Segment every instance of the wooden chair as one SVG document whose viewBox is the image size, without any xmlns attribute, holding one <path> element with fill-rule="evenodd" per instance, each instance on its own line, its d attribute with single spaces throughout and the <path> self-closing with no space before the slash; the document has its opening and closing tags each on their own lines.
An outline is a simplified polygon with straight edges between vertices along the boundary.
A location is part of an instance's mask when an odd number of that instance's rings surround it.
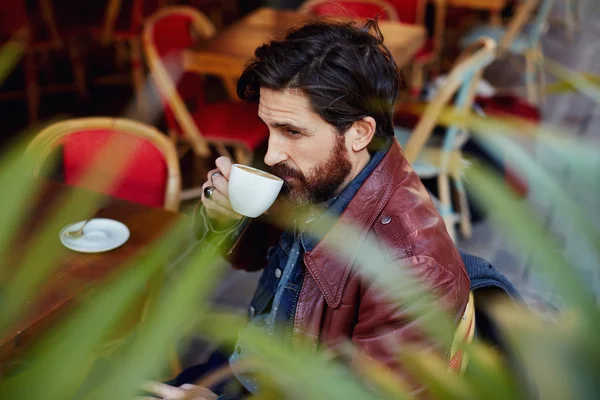
<svg viewBox="0 0 600 400">
<path fill-rule="evenodd" d="M 150 206 L 161 207 L 173 211 L 178 211 L 181 193 L 181 178 L 176 149 L 171 141 L 153 127 L 134 121 L 120 118 L 96 117 L 75 119 L 54 123 L 40 132 L 34 139 L 28 148 L 28 152 L 37 151 L 40 155 L 33 171 L 38 176 L 47 157 L 58 148 L 62 148 L 64 177 L 65 183 L 80 186 L 126 200 Z M 100 183 L 82 179 L 94 162 L 94 170 L 101 169 L 95 156 L 109 149 L 110 142 L 118 139 L 120 146 L 130 146 L 128 156 L 114 180 L 106 187 L 99 187 Z M 116 160 L 107 160 L 106 173 L 113 172 L 111 163 Z"/>
<path fill-rule="evenodd" d="M 525 77 L 528 101 L 536 106 L 540 102 L 545 79 L 543 68 L 543 54 L 540 43 L 542 31 L 551 9 L 554 0 L 526 0 L 517 11 L 512 19 L 506 27 L 490 26 L 477 27 L 462 39 L 461 43 L 464 48 L 482 37 L 492 37 L 498 44 L 498 57 L 503 57 L 508 53 L 525 56 Z M 527 28 L 527 24 L 537 8 L 537 13 Z"/>
<path fill-rule="evenodd" d="M 67 43 L 72 55 L 71 60 L 83 90 L 87 90 L 86 76 L 84 62 L 81 56 L 80 39 L 91 39 L 105 46 L 112 45 L 116 48 L 117 64 L 121 64 L 123 60 L 128 60 L 131 65 L 131 73 L 126 75 L 118 74 L 98 77 L 94 83 L 99 84 L 132 84 L 135 92 L 138 105 L 143 109 L 145 105 L 143 93 L 145 78 L 141 42 L 141 35 L 144 18 L 157 8 L 159 0 L 109 0 L 105 2 L 88 2 L 74 3 L 69 0 L 38 0 L 52 8 L 57 22 L 54 29 Z"/>
<path fill-rule="evenodd" d="M 103 25 L 93 33 L 103 45 L 115 45 L 117 52 L 117 64 L 127 59 L 131 66 L 131 72 L 129 77 L 124 78 L 118 75 L 108 76 L 98 78 L 97 83 L 102 84 L 112 84 L 131 83 L 135 92 L 137 104 L 140 110 L 147 111 L 147 105 L 144 99 L 144 88 L 146 81 L 141 37 L 145 18 L 154 13 L 160 4 L 160 0 L 134 0 L 130 1 L 116 0 L 109 0 L 105 9 Z"/>
<path fill-rule="evenodd" d="M 303 3 L 298 10 L 317 16 L 322 16 L 337 17 L 344 16 L 358 18 L 373 18 L 378 17 L 383 20 L 399 21 L 398 16 L 395 9 L 389 2 L 381 0 L 337 0 L 333 1 L 323 0 L 310 0 Z"/>
<path fill-rule="evenodd" d="M 39 103 L 42 92 L 48 93 L 65 91 L 76 89 L 82 94 L 78 71 L 74 71 L 75 83 L 61 84 L 52 83 L 42 88 L 38 85 L 40 72 L 49 55 L 53 52 L 67 49 L 57 29 L 53 10 L 48 0 L 40 0 L 34 9 L 30 8 L 25 0 L 19 0 L 11 2 L 3 2 L 0 8 L 0 47 L 7 45 L 17 45 L 23 48 L 23 53 L 25 84 L 25 90 L 4 91 L 0 93 L 0 100 L 11 100 L 25 97 L 27 101 L 28 114 L 30 123 L 36 123 L 39 118 Z"/>
<path fill-rule="evenodd" d="M 432 178 L 437 177 L 439 201 L 437 206 L 446 224 L 450 236 L 456 240 L 455 223 L 460 222 L 462 235 L 468 238 L 471 234 L 471 228 L 468 204 L 466 194 L 462 180 L 462 172 L 464 165 L 461 149 L 466 140 L 467 133 L 462 125 L 458 123 L 448 126 L 441 145 L 429 143 L 439 117 L 449 103 L 454 99 L 453 106 L 457 111 L 469 111 L 473 103 L 476 87 L 481 78 L 484 68 L 494 60 L 496 52 L 496 45 L 494 40 L 490 38 L 481 38 L 463 51 L 457 62 L 451 71 L 445 83 L 433 100 L 426 108 L 419 122 L 412 132 L 399 128 L 395 128 L 397 138 L 402 145 L 406 158 L 412 165 L 419 176 L 423 178 Z M 450 182 L 451 177 L 459 197 L 460 216 L 455 215 L 452 205 Z"/>
<path fill-rule="evenodd" d="M 245 164 L 250 163 L 255 150 L 268 139 L 268 129 L 258 118 L 258 105 L 234 100 L 207 104 L 204 94 L 204 77 L 194 72 L 183 60 L 184 51 L 214 37 L 216 33 L 215 28 L 207 17 L 193 8 L 184 6 L 163 7 L 148 20 L 144 28 L 143 41 L 146 58 L 154 81 L 165 104 L 165 112 L 170 136 L 174 142 L 180 145 L 180 154 L 191 148 L 197 157 L 204 158 L 210 156 L 212 147 L 221 155 L 229 157 L 236 162 Z M 233 68 L 227 68 L 228 59 L 211 60 L 215 66 L 214 71 L 222 80 L 231 98 L 237 97 L 236 89 L 237 76 L 232 75 L 231 70 L 239 71 L 238 64 Z M 186 193 L 185 198 L 200 195 L 199 191 L 195 190 Z"/>
</svg>

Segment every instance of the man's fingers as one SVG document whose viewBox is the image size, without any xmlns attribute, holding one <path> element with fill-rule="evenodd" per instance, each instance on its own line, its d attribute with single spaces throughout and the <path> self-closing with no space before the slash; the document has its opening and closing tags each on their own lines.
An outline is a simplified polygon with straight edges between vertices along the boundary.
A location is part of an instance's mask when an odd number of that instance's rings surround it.
<svg viewBox="0 0 600 400">
<path fill-rule="evenodd" d="M 219 398 L 215 393 L 210 390 L 206 388 L 191 384 L 184 384 L 179 387 L 185 390 L 190 400 L 211 400 Z"/>
<path fill-rule="evenodd" d="M 219 191 L 224 194 L 228 194 L 228 182 L 223 175 L 218 169 L 214 169 L 209 172 L 207 176 L 207 180 L 211 183 L 211 186 L 215 187 Z"/>
<path fill-rule="evenodd" d="M 160 382 L 149 381 L 142 384 L 142 389 L 148 392 L 159 396 L 166 399 L 180 399 L 184 397 L 186 393 L 186 391 L 182 389 L 164 384 Z"/>
<path fill-rule="evenodd" d="M 216 189 L 214 189 L 210 198 L 206 198 L 204 191 L 207 187 L 213 187 L 210 182 L 206 182 L 202 187 L 202 197 L 201 197 L 203 205 L 207 208 L 211 207 L 211 203 L 217 203 L 229 210 L 233 211 L 230 203 L 228 197 Z"/>
<path fill-rule="evenodd" d="M 218 158 L 217 158 L 215 162 L 216 165 L 218 169 L 223 175 L 226 180 L 229 180 L 230 173 L 232 165 L 232 163 L 230 159 L 226 157 L 222 156 Z"/>
<path fill-rule="evenodd" d="M 215 190 L 214 190 L 212 194 L 211 199 L 207 199 L 210 201 L 216 202 L 224 207 L 229 210 L 233 211 L 233 209 L 227 196 L 225 195 L 217 189 Z"/>
</svg>

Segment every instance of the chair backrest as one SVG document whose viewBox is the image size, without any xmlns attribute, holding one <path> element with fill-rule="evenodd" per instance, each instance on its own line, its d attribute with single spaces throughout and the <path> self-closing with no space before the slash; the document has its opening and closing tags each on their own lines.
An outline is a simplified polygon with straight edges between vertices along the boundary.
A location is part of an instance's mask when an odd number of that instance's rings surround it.
<svg viewBox="0 0 600 400">
<path fill-rule="evenodd" d="M 38 157 L 33 172 L 38 176 L 46 158 L 56 150 L 62 147 L 64 179 L 65 183 L 105 193 L 121 199 L 175 211 L 179 208 L 181 189 L 181 177 L 176 149 L 171 141 L 164 135 L 154 128 L 139 122 L 120 118 L 99 117 L 67 120 L 55 123 L 44 129 L 34 138 L 27 151 Z M 110 177 L 108 186 L 85 178 L 91 167 L 96 172 Z M 97 156 L 105 156 L 113 149 L 118 141 L 118 149 L 125 149 L 122 155 L 127 157 L 122 161 L 118 156 L 112 159 L 102 160 Z"/>
<path fill-rule="evenodd" d="M 368 18 L 378 17 L 383 20 L 399 21 L 395 8 L 388 2 L 381 0 L 337 0 L 333 1 L 323 0 L 308 0 L 300 6 L 300 10 L 307 13 L 318 16 L 339 17 Z"/>
<path fill-rule="evenodd" d="M 212 23 L 204 14 L 193 8 L 185 6 L 164 7 L 149 18 L 144 27 L 143 36 L 144 53 L 154 81 L 165 104 L 169 127 L 176 132 L 181 132 L 185 139 L 189 142 L 196 154 L 208 156 L 209 149 L 187 108 L 183 98 L 189 97 L 178 90 L 178 82 L 184 78 L 183 51 L 194 46 L 197 41 L 208 41 L 215 36 L 216 31 Z M 203 101 L 204 91 L 203 85 L 194 81 L 193 90 L 188 92 L 195 98 L 186 100 Z M 198 80 L 203 78 L 197 75 Z"/>
<path fill-rule="evenodd" d="M 515 39 L 522 33 L 525 27 L 530 20 L 532 15 L 537 9 L 537 13 L 531 24 L 531 29 L 528 35 L 528 40 L 531 47 L 536 46 L 540 38 L 542 28 L 550 12 L 553 0 L 526 0 L 518 9 L 514 16 L 509 23 L 507 27 L 506 32 L 498 46 L 498 56 L 502 57 L 512 44 Z"/>
<path fill-rule="evenodd" d="M 453 105 L 457 111 L 465 111 L 470 110 L 474 99 L 476 88 L 481 78 L 484 68 L 494 60 L 496 53 L 496 44 L 494 40 L 484 36 L 463 51 L 448 76 L 446 81 L 431 103 L 427 107 L 404 148 L 405 156 L 410 163 L 414 162 L 430 137 L 436 125 L 441 114 L 449 103 L 454 99 Z M 459 122 L 449 126 L 445 134 L 442 152 L 442 168 L 450 162 L 451 151 L 455 150 L 458 134 L 463 128 Z"/>
</svg>

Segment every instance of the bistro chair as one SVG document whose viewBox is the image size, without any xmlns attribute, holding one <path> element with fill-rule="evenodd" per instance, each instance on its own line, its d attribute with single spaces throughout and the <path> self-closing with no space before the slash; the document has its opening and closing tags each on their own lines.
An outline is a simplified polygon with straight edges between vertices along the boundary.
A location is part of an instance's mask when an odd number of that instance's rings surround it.
<svg viewBox="0 0 600 400">
<path fill-rule="evenodd" d="M 164 102 L 166 118 L 171 139 L 180 146 L 181 155 L 190 147 L 197 157 L 205 158 L 211 154 L 211 149 L 215 149 L 219 155 L 226 156 L 238 163 L 246 164 L 251 162 L 255 150 L 268 139 L 268 129 L 257 117 L 258 105 L 234 100 L 237 76 L 233 77 L 231 70 L 239 70 L 227 68 L 227 59 L 215 60 L 214 73 L 220 77 L 226 88 L 231 100 L 210 103 L 206 102 L 204 77 L 194 72 L 184 61 L 184 51 L 209 42 L 217 33 L 210 20 L 198 10 L 184 6 L 163 7 L 147 21 L 144 29 L 143 42 L 146 57 L 153 79 Z"/>
<path fill-rule="evenodd" d="M 174 211 L 178 211 L 181 194 L 181 177 L 176 150 L 171 141 L 153 127 L 135 121 L 119 118 L 95 117 L 68 120 L 54 123 L 43 130 L 34 138 L 27 151 L 37 151 L 40 155 L 34 167 L 34 174 L 38 176 L 48 156 L 58 149 L 62 149 L 63 178 L 65 183 L 105 193 L 111 196 L 149 206 L 159 207 Z M 100 187 L 98 182 L 85 179 L 86 173 L 93 167 L 94 171 L 110 173 L 115 171 L 113 165 L 115 159 L 98 160 L 98 155 L 106 156 L 101 152 L 109 150 L 111 142 L 118 140 L 119 146 L 128 146 L 129 153 L 123 164 L 107 187 Z"/>
<path fill-rule="evenodd" d="M 496 44 L 492 38 L 481 38 L 463 51 L 457 62 L 449 74 L 448 78 L 431 103 L 428 104 L 421 118 L 412 132 L 399 127 L 395 128 L 396 137 L 403 147 L 406 159 L 410 162 L 418 175 L 422 178 L 437 178 L 439 199 L 434 199 L 451 237 L 456 240 L 455 224 L 460 222 L 462 236 L 470 237 L 471 229 L 468 203 L 462 177 L 465 165 L 461 149 L 468 137 L 468 133 L 464 126 L 457 122 L 447 127 L 441 143 L 435 143 L 432 139 L 432 134 L 443 111 L 450 104 L 458 111 L 470 111 L 474 98 L 477 85 L 481 78 L 484 68 L 494 60 L 496 52 Z M 451 178 L 459 198 L 460 215 L 455 214 L 452 204 L 450 182 Z"/>
<path fill-rule="evenodd" d="M 525 0 L 506 27 L 496 26 L 485 26 L 477 27 L 462 39 L 461 44 L 464 48 L 473 43 L 481 37 L 492 37 L 498 44 L 498 57 L 502 57 L 509 53 L 516 55 L 523 56 L 525 60 L 525 80 L 528 100 L 531 104 L 538 105 L 542 98 L 542 91 L 545 84 L 545 77 L 543 67 L 544 58 L 540 42 L 542 32 L 553 4 L 553 0 Z M 534 16 L 531 25 L 527 22 Z"/>
<path fill-rule="evenodd" d="M 73 70 L 74 81 L 62 84 L 54 83 L 50 76 L 50 84 L 42 87 L 40 83 L 40 75 L 44 66 L 48 64 L 48 57 L 55 52 L 67 50 L 63 40 L 58 31 L 54 13 L 49 0 L 39 0 L 39 4 L 35 8 L 29 7 L 27 0 L 17 0 L 12 2 L 6 1 L 0 4 L 0 47 L 17 45 L 23 48 L 24 84 L 26 90 L 9 90 L 0 92 L 0 101 L 8 101 L 25 97 L 27 101 L 29 124 L 37 123 L 39 118 L 39 103 L 42 94 L 69 91 L 76 89 L 82 97 L 86 95 L 80 71 Z M 73 59 L 77 55 L 69 50 L 69 56 Z"/>
</svg>

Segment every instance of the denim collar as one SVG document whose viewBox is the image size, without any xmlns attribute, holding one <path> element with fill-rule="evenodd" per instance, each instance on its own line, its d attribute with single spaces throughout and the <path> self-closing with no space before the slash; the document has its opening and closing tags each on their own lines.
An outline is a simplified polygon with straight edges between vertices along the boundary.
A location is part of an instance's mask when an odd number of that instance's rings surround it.
<svg viewBox="0 0 600 400">
<path fill-rule="evenodd" d="M 321 205 L 328 217 L 333 217 L 337 219 L 342 213 L 354 197 L 360 188 L 387 153 L 389 146 L 387 146 L 373 153 L 368 163 L 358 175 L 337 195 Z M 300 238 L 305 253 L 313 250 L 322 238 L 309 235 L 305 233 L 301 233 Z M 313 223 L 322 223 L 321 218 L 317 218 Z"/>
</svg>

